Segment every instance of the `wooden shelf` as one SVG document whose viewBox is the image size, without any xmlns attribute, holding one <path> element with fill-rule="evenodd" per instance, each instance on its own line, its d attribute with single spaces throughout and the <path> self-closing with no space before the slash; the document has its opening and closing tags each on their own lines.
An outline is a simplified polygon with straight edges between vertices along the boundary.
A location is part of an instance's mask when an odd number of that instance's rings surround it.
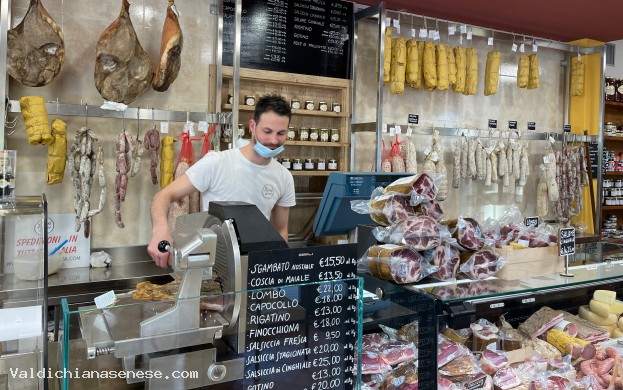
<svg viewBox="0 0 623 390">
<path fill-rule="evenodd" d="M 296 171 L 290 170 L 293 176 L 328 176 L 332 172 L 338 172 L 336 171 L 319 171 L 315 170 L 311 171 Z"/>
<path fill-rule="evenodd" d="M 292 109 L 292 115 L 314 116 L 317 117 L 340 118 L 348 117 L 348 114 L 342 112 L 338 113 L 331 111 L 308 110 L 300 109 Z M 239 105 L 239 111 L 247 111 L 251 112 L 255 111 L 255 106 Z M 232 104 L 224 104 L 222 108 L 225 110 L 232 110 Z"/>
<path fill-rule="evenodd" d="M 605 106 L 610 108 L 614 108 L 623 109 L 623 102 L 617 102 L 605 101 Z"/>
<path fill-rule="evenodd" d="M 325 147 L 338 147 L 336 148 L 348 147 L 349 145 L 345 143 L 331 142 L 323 142 L 303 141 L 286 141 L 286 145 L 298 146 L 302 146 Z"/>
<path fill-rule="evenodd" d="M 619 142 L 623 141 L 623 136 L 604 136 L 604 141 L 610 141 Z"/>
<path fill-rule="evenodd" d="M 619 210 L 623 210 L 623 206 L 619 205 L 615 206 L 610 206 L 602 205 L 602 210 L 614 211 Z"/>
<path fill-rule="evenodd" d="M 604 171 L 603 176 L 618 177 L 616 176 L 621 177 L 623 176 L 623 172 L 605 172 Z"/>
</svg>

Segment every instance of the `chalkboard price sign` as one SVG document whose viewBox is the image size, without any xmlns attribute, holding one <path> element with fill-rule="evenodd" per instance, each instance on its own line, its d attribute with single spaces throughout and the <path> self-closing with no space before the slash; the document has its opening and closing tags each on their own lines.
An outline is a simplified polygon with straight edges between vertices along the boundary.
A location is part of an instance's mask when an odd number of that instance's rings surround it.
<svg viewBox="0 0 623 390">
<path fill-rule="evenodd" d="M 530 226 L 534 227 L 538 227 L 539 225 L 539 217 L 537 216 L 533 216 L 535 217 L 526 217 L 524 222 L 525 226 L 530 227 Z"/>
<path fill-rule="evenodd" d="M 408 123 L 411 124 L 418 124 L 419 122 L 419 115 L 415 114 L 408 114 Z"/>
<path fill-rule="evenodd" d="M 509 126 L 509 129 L 514 130 L 512 129 L 517 129 L 517 121 L 510 121 L 508 122 Z"/>
<path fill-rule="evenodd" d="M 350 48 L 352 40 L 352 24 L 353 4 L 340 1 L 314 0 L 297 0 L 293 1 L 273 0 L 258 1 L 254 0 L 242 0 L 240 55 L 241 67 L 338 78 L 350 78 Z M 223 64 L 232 66 L 233 62 L 235 6 L 235 0 L 223 0 Z"/>
<path fill-rule="evenodd" d="M 536 130 L 536 122 L 528 122 L 527 124 L 528 130 Z"/>
<path fill-rule="evenodd" d="M 568 255 L 575 254 L 575 245 L 576 243 L 575 228 L 564 228 L 559 230 L 559 255 L 564 256 Z"/>
<path fill-rule="evenodd" d="M 497 120 L 491 119 L 489 119 L 488 122 L 488 127 L 491 129 L 496 129 L 497 127 Z"/>
<path fill-rule="evenodd" d="M 358 331 L 360 293 L 363 289 L 356 278 L 356 245 L 351 244 L 258 252 L 250 252 L 248 260 L 247 283 L 248 288 L 247 299 L 244 370 L 243 379 L 244 389 L 356 389 L 354 373 Z"/>
</svg>

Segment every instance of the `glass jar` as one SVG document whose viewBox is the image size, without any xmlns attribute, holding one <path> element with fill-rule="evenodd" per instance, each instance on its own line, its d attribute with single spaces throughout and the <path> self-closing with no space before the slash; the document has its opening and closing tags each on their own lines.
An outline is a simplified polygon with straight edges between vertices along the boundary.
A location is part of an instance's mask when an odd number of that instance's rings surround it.
<svg viewBox="0 0 623 390">
<path fill-rule="evenodd" d="M 227 100 L 228 104 L 232 105 L 233 103 L 233 96 L 230 94 L 228 94 L 228 96 Z"/>
<path fill-rule="evenodd" d="M 340 142 L 340 133 L 339 129 L 334 128 L 330 130 L 330 138 L 331 142 Z"/>
<path fill-rule="evenodd" d="M 310 130 L 309 137 L 310 141 L 317 142 L 319 139 L 319 134 L 320 136 L 319 129 L 317 128 L 310 128 Z"/>
<path fill-rule="evenodd" d="M 294 109 L 300 109 L 301 107 L 300 100 L 298 99 L 291 99 L 291 108 Z"/>
<path fill-rule="evenodd" d="M 618 78 L 614 80 L 615 93 L 614 97 L 614 101 L 618 102 L 622 102 L 623 100 L 623 79 Z"/>
<path fill-rule="evenodd" d="M 306 100 L 305 103 L 305 109 L 308 110 L 313 110 L 315 109 L 315 105 L 313 100 Z"/>
<path fill-rule="evenodd" d="M 323 142 L 328 142 L 329 140 L 329 129 L 327 128 L 324 128 L 320 129 L 320 141 Z"/>
<path fill-rule="evenodd" d="M 304 168 L 305 170 L 309 170 L 310 171 L 315 169 L 315 165 L 312 159 L 311 158 L 307 158 L 306 160 L 305 158 Z"/>
<path fill-rule="evenodd" d="M 319 104 L 319 110 L 324 112 L 328 111 L 328 106 L 327 102 L 320 101 Z"/>
<path fill-rule="evenodd" d="M 338 169 L 338 165 L 337 160 L 333 159 L 330 159 L 328 163 L 328 170 L 331 171 L 337 171 Z"/>
<path fill-rule="evenodd" d="M 310 129 L 306 127 L 301 127 L 299 133 L 299 140 L 302 141 L 308 141 L 309 139 L 309 135 Z"/>
<path fill-rule="evenodd" d="M 285 169 L 292 169 L 292 163 L 288 157 L 285 157 L 281 159 L 281 166 L 282 164 Z"/>
<path fill-rule="evenodd" d="M 245 103 L 245 105 L 250 106 L 254 106 L 255 104 L 255 96 L 251 95 L 246 95 L 244 99 Z"/>
<path fill-rule="evenodd" d="M 289 141 L 293 141 L 297 139 L 297 137 L 296 130 L 294 126 L 289 126 L 288 129 L 287 136 L 287 140 Z"/>
<path fill-rule="evenodd" d="M 301 159 L 297 158 L 295 158 L 292 165 L 292 170 L 297 171 L 301 171 L 303 168 L 303 166 L 301 162 Z"/>
<path fill-rule="evenodd" d="M 238 138 L 242 138 L 244 136 L 245 132 L 245 128 L 244 124 L 238 124 Z"/>
<path fill-rule="evenodd" d="M 317 161 L 317 165 L 316 169 L 320 171 L 322 171 L 326 170 L 326 160 L 324 159 L 318 159 Z"/>
<path fill-rule="evenodd" d="M 612 122 L 606 122 L 605 126 L 604 127 L 604 135 L 608 136 L 612 136 L 615 135 L 616 131 L 616 128 Z"/>
<path fill-rule="evenodd" d="M 332 111 L 336 113 L 340 113 L 341 111 L 341 103 L 336 103 L 335 101 L 332 105 Z"/>
<path fill-rule="evenodd" d="M 615 90 L 614 79 L 611 77 L 606 77 L 605 82 L 605 100 L 608 101 L 614 101 L 615 99 Z"/>
</svg>

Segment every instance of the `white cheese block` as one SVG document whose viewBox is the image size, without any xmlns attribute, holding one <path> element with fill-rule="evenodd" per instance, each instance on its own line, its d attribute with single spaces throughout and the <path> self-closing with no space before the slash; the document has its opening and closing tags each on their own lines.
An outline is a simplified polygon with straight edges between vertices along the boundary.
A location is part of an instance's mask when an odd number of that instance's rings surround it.
<svg viewBox="0 0 623 390">
<path fill-rule="evenodd" d="M 612 333 L 612 338 L 619 338 L 623 337 L 623 331 L 617 328 Z"/>
<path fill-rule="evenodd" d="M 594 324 L 599 326 L 606 327 L 614 325 L 617 323 L 617 314 L 611 314 L 607 317 L 602 317 L 598 315 L 590 310 L 589 306 L 585 305 L 584 306 L 580 306 L 578 314 L 580 318 L 586 319 Z"/>
<path fill-rule="evenodd" d="M 610 306 L 610 313 L 613 313 L 619 315 L 623 314 L 623 302 L 618 300 L 615 300 Z"/>
<path fill-rule="evenodd" d="M 592 312 L 602 317 L 607 318 L 610 314 L 610 305 L 603 302 L 592 299 L 589 303 L 589 307 Z"/>
<path fill-rule="evenodd" d="M 609 305 L 613 303 L 616 299 L 616 292 L 608 290 L 597 290 L 594 292 L 593 299 L 604 303 L 605 303 Z"/>
</svg>

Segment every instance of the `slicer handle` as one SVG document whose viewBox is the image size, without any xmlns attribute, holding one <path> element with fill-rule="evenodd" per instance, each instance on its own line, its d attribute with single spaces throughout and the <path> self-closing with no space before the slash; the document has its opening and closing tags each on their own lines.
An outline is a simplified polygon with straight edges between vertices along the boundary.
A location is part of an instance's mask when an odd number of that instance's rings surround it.
<svg viewBox="0 0 623 390">
<path fill-rule="evenodd" d="M 164 253 L 168 252 L 171 247 L 170 243 L 168 241 L 164 240 L 159 242 L 158 247 L 157 247 L 160 252 Z"/>
</svg>

